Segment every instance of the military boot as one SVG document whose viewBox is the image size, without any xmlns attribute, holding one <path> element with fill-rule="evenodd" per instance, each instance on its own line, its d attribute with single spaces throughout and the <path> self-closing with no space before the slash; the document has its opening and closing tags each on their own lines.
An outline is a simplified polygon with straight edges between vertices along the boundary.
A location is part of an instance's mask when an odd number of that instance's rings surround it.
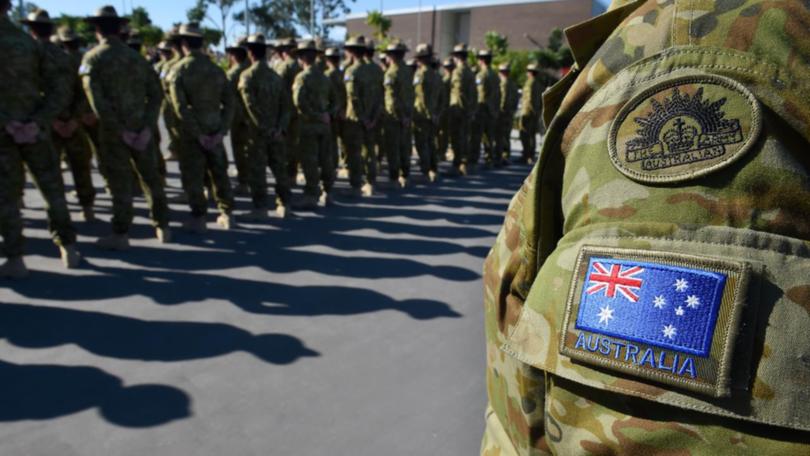
<svg viewBox="0 0 810 456">
<path fill-rule="evenodd" d="M 76 249 L 74 245 L 69 245 L 65 246 L 59 246 L 62 261 L 64 266 L 68 269 L 72 269 L 76 268 L 80 265 L 82 258 L 78 251 Z"/>
<path fill-rule="evenodd" d="M 82 217 L 84 221 L 90 223 L 95 221 L 96 220 L 93 207 L 91 206 L 83 206 L 82 209 Z"/>
<path fill-rule="evenodd" d="M 235 225 L 233 216 L 230 214 L 226 214 L 222 213 L 217 219 L 217 225 L 218 225 L 225 230 L 229 230 Z"/>
<path fill-rule="evenodd" d="M 295 178 L 295 182 L 297 186 L 302 186 L 306 185 L 306 179 L 305 175 L 301 172 L 298 172 Z"/>
<path fill-rule="evenodd" d="M 374 188 L 372 184 L 368 183 L 367 183 L 361 188 L 362 196 L 367 197 L 373 196 L 374 192 Z"/>
<path fill-rule="evenodd" d="M 0 266 L 0 278 L 15 279 L 23 279 L 29 277 L 29 272 L 22 257 L 18 257 L 8 258 L 4 264 Z"/>
<path fill-rule="evenodd" d="M 102 238 L 99 238 L 96 242 L 96 246 L 104 250 L 119 251 L 124 251 L 130 248 L 129 238 L 127 234 L 120 234 L 114 233 L 110 235 Z"/>
<path fill-rule="evenodd" d="M 401 189 L 402 188 L 406 188 L 408 184 L 408 180 L 406 177 L 402 176 L 398 178 L 398 183 Z"/>
<path fill-rule="evenodd" d="M 434 183 L 438 181 L 438 173 L 435 171 L 432 170 L 428 172 L 428 180 L 432 183 Z"/>
<path fill-rule="evenodd" d="M 278 217 L 284 219 L 288 218 L 291 214 L 286 205 L 282 204 L 278 204 L 276 208 L 276 213 Z"/>
<path fill-rule="evenodd" d="M 199 234 L 206 233 L 207 229 L 205 217 L 194 217 L 192 216 L 183 222 L 183 229 L 194 234 Z"/>
<path fill-rule="evenodd" d="M 305 195 L 299 201 L 297 205 L 296 205 L 298 209 L 305 210 L 312 210 L 317 208 L 318 202 L 318 198 L 312 195 Z"/>
<path fill-rule="evenodd" d="M 332 205 L 333 204 L 333 200 L 330 193 L 328 192 L 322 192 L 322 193 L 319 199 L 318 204 L 322 207 L 328 207 Z"/>
<path fill-rule="evenodd" d="M 159 241 L 159 242 L 163 244 L 167 244 L 171 242 L 172 238 L 170 227 L 166 226 L 167 227 L 157 227 L 155 231 L 156 231 L 156 237 Z"/>
</svg>

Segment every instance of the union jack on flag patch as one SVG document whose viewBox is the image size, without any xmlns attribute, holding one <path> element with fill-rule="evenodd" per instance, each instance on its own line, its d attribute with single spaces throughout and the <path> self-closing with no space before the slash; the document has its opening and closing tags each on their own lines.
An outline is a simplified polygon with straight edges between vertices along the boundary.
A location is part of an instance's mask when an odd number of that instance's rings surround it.
<svg viewBox="0 0 810 456">
<path fill-rule="evenodd" d="M 624 268 L 618 264 L 609 265 L 610 269 L 606 268 L 604 264 L 600 262 L 594 262 L 589 281 L 590 285 L 586 292 L 591 296 L 604 290 L 607 297 L 614 298 L 617 291 L 623 296 L 632 302 L 639 302 L 639 296 L 637 293 L 643 285 L 643 280 L 635 277 L 646 271 L 643 267 L 635 266 Z"/>
</svg>

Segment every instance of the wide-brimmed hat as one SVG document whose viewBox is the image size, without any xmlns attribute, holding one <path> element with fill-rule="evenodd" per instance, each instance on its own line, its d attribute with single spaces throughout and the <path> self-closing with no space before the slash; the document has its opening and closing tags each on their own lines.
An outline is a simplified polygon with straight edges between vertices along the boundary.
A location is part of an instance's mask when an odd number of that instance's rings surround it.
<svg viewBox="0 0 810 456">
<path fill-rule="evenodd" d="M 446 68 L 451 68 L 455 67 L 455 63 L 452 59 L 448 58 L 447 58 L 442 62 L 442 66 Z"/>
<path fill-rule="evenodd" d="M 79 41 L 79 37 L 72 28 L 66 26 L 62 26 L 58 28 L 56 35 L 54 35 L 58 37 L 59 42 L 63 43 L 67 43 Z"/>
<path fill-rule="evenodd" d="M 451 55 L 457 55 L 462 54 L 466 56 L 469 52 L 468 47 L 466 43 L 460 43 L 456 45 L 455 45 L 451 53 Z"/>
<path fill-rule="evenodd" d="M 428 57 L 432 57 L 433 53 L 432 46 L 427 43 L 421 43 L 416 47 L 415 54 L 416 58 Z"/>
<path fill-rule="evenodd" d="M 324 55 L 328 58 L 339 58 L 341 57 L 341 53 L 340 49 L 334 47 L 330 47 L 326 49 Z"/>
<path fill-rule="evenodd" d="M 123 17 L 119 16 L 116 10 L 113 6 L 109 5 L 105 5 L 97 10 L 94 16 L 87 16 L 84 20 L 91 23 L 101 21 L 116 21 L 120 23 L 128 23 L 130 19 Z"/>
<path fill-rule="evenodd" d="M 254 47 L 267 46 L 267 42 L 265 36 L 260 33 L 249 35 L 245 41 L 245 46 L 250 47 Z"/>
<path fill-rule="evenodd" d="M 143 45 L 143 40 L 141 34 L 138 30 L 132 30 L 130 33 L 128 41 L 127 39 L 127 44 L 133 46 L 139 46 Z"/>
<path fill-rule="evenodd" d="M 407 46 L 401 42 L 397 42 L 389 44 L 385 49 L 383 53 L 390 54 L 395 53 L 402 54 L 406 53 L 408 50 Z"/>
<path fill-rule="evenodd" d="M 242 51 L 242 53 L 245 49 L 245 46 L 247 42 L 247 37 L 243 36 L 239 37 L 234 45 L 228 46 L 225 49 L 226 52 L 238 52 Z"/>
<path fill-rule="evenodd" d="M 28 14 L 26 18 L 20 21 L 23 24 L 29 25 L 34 24 L 52 25 L 54 24 L 51 19 L 48 12 L 43 9 L 38 9 Z"/>
<path fill-rule="evenodd" d="M 276 40 L 275 45 L 276 48 L 286 49 L 291 48 L 297 48 L 298 44 L 295 38 L 289 37 L 287 38 L 283 38 Z"/>
<path fill-rule="evenodd" d="M 368 39 L 370 40 L 366 40 L 366 50 L 369 51 L 374 52 L 376 49 L 376 45 L 374 40 L 372 39 Z"/>
<path fill-rule="evenodd" d="M 200 27 L 199 23 L 192 22 L 185 24 L 181 25 L 177 33 L 177 36 L 180 37 L 203 38 L 203 33 Z"/>
<path fill-rule="evenodd" d="M 532 63 L 528 65 L 526 69 L 530 72 L 538 72 L 540 69 L 537 63 Z"/>
<path fill-rule="evenodd" d="M 511 70 L 511 68 L 509 64 L 507 63 L 503 64 L 502 64 L 498 67 L 498 71 L 501 72 L 510 72 Z"/>
<path fill-rule="evenodd" d="M 299 42 L 298 41 L 295 51 L 297 54 L 310 53 L 318 53 L 318 46 L 315 40 L 304 40 Z"/>
<path fill-rule="evenodd" d="M 492 52 L 488 49 L 482 49 L 477 51 L 476 56 L 478 58 L 492 58 Z"/>
<path fill-rule="evenodd" d="M 159 51 L 168 52 L 172 52 L 173 48 L 171 47 L 167 41 L 160 41 L 162 42 L 158 43 L 157 48 Z"/>
<path fill-rule="evenodd" d="M 367 46 L 366 38 L 362 35 L 351 37 L 344 43 L 344 48 L 349 49 L 356 49 L 360 48 L 365 50 Z"/>
</svg>

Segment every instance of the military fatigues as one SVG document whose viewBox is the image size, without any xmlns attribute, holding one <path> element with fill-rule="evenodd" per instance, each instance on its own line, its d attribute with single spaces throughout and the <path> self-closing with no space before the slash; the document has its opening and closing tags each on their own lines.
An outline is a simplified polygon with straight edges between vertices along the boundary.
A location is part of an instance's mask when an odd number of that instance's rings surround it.
<svg viewBox="0 0 810 456">
<path fill-rule="evenodd" d="M 499 79 L 495 71 L 488 67 L 479 70 L 475 77 L 478 105 L 471 129 L 471 136 L 468 163 L 477 164 L 480 157 L 482 142 L 484 147 L 486 164 L 491 165 L 496 161 L 500 160 L 499 156 L 495 157 L 495 150 L 497 139 L 497 121 L 500 110 L 500 84 Z"/>
<path fill-rule="evenodd" d="M 504 160 L 508 160 L 511 152 L 511 135 L 515 114 L 519 101 L 520 95 L 516 84 L 509 76 L 500 78 L 501 100 L 500 108 L 498 116 L 497 131 L 496 161 L 499 157 Z"/>
<path fill-rule="evenodd" d="M 419 157 L 422 174 L 427 175 L 430 171 L 437 172 L 439 160 L 435 142 L 436 128 L 441 111 L 441 101 L 442 84 L 441 79 L 435 70 L 426 65 L 419 68 L 416 73 L 413 81 L 415 97 L 413 126 L 415 145 Z"/>
<path fill-rule="evenodd" d="M 436 140 L 437 144 L 437 152 L 441 160 L 447 154 L 450 140 L 450 127 L 449 122 L 451 110 L 449 105 L 451 88 L 451 79 L 452 73 L 448 72 L 443 72 L 441 83 L 442 81 L 439 106 L 441 112 Z"/>
<path fill-rule="evenodd" d="M 409 136 L 406 132 L 410 127 L 403 123 L 413 118 L 413 91 L 411 71 L 402 62 L 392 62 L 385 74 L 384 84 L 385 94 L 385 115 L 383 123 L 383 145 L 388 162 L 389 178 L 394 182 L 401 177 L 408 178 L 410 171 L 411 144 L 406 142 Z"/>
<path fill-rule="evenodd" d="M 173 67 L 168 78 L 172 105 L 181 127 L 181 146 L 179 160 L 182 183 L 187 196 L 193 217 L 203 217 L 207 212 L 207 200 L 204 193 L 204 183 L 206 174 L 210 177 L 219 211 L 223 214 L 231 214 L 233 207 L 233 193 L 227 171 L 228 164 L 224 144 L 220 143 L 214 150 L 207 150 L 200 144 L 199 139 L 201 135 L 226 135 L 230 127 L 233 116 L 235 101 L 233 87 L 222 70 L 200 51 L 195 50 Z"/>
<path fill-rule="evenodd" d="M 180 134 L 181 134 L 179 121 L 171 104 L 170 97 L 170 84 L 168 78 L 172 71 L 173 67 L 183 59 L 182 55 L 179 51 L 175 51 L 175 55 L 170 59 L 160 65 L 159 74 L 164 94 L 164 98 L 161 107 L 161 114 L 163 117 L 165 125 L 169 135 L 169 140 L 168 149 L 172 158 L 179 156 L 181 145 Z"/>
<path fill-rule="evenodd" d="M 56 245 L 65 246 L 75 243 L 75 236 L 67 209 L 58 159 L 48 136 L 48 129 L 52 121 L 67 104 L 70 89 L 63 86 L 64 80 L 59 78 L 58 67 L 47 55 L 42 46 L 22 31 L 4 15 L 0 20 L 0 52 L 5 58 L 0 70 L 0 80 L 5 81 L 0 87 L 0 168 L 0 232 L 3 238 L 3 252 L 8 259 L 22 257 L 24 248 L 23 225 L 20 210 L 20 198 L 24 183 L 23 161 L 25 161 L 46 201 L 51 232 Z M 41 130 L 38 142 L 28 145 L 17 145 L 5 127 L 12 121 L 24 122 L 35 121 Z"/>
<path fill-rule="evenodd" d="M 288 130 L 291 113 L 290 97 L 281 78 L 263 62 L 256 62 L 241 74 L 239 85 L 239 92 L 248 119 L 246 164 L 249 175 L 249 183 L 254 209 L 267 209 L 267 177 L 266 172 L 268 165 L 275 176 L 277 203 L 288 206 L 291 192 L 290 178 L 287 167 L 286 138 L 282 135 Z M 278 132 L 281 136 L 275 137 Z"/>
<path fill-rule="evenodd" d="M 533 160 L 537 152 L 537 144 L 536 137 L 539 131 L 540 123 L 540 117 L 542 113 L 542 94 L 544 86 L 538 75 L 532 77 L 528 77 L 522 91 L 522 96 L 520 104 L 519 127 L 519 131 L 522 148 L 522 158 L 525 160 Z"/>
<path fill-rule="evenodd" d="M 752 0 L 736 2 L 647 1 L 616 3 L 610 13 L 566 31 L 577 62 L 573 72 L 546 93 L 544 110 L 550 123 L 537 166 L 511 203 L 502 231 L 484 266 L 489 406 L 482 455 L 688 454 L 701 455 L 810 454 L 810 337 L 810 255 L 810 161 L 806 158 L 810 145 L 809 28 L 793 26 L 790 18 L 809 17 L 806 5 L 798 1 L 775 3 Z"/>
<path fill-rule="evenodd" d="M 305 195 L 316 197 L 321 195 L 320 181 L 324 193 L 329 194 L 335 181 L 335 174 L 336 168 L 330 146 L 331 136 L 330 124 L 321 122 L 322 115 L 331 113 L 333 108 L 331 103 L 334 99 L 331 88 L 331 81 L 314 65 L 298 74 L 293 85 L 293 99 L 300 123 L 300 134 L 298 152 L 298 160 L 301 164 L 306 180 L 304 191 Z"/>
<path fill-rule="evenodd" d="M 299 164 L 298 159 L 298 143 L 300 135 L 300 126 L 297 112 L 293 109 L 291 115 L 289 128 L 287 133 L 286 142 L 288 174 L 293 181 L 296 179 Z M 292 97 L 294 83 L 298 74 L 301 72 L 301 68 L 295 58 L 284 58 L 277 61 L 273 68 L 276 73 L 282 78 L 287 93 Z M 292 99 L 290 99 L 290 105 L 292 105 Z"/>
<path fill-rule="evenodd" d="M 382 138 L 383 122 L 383 118 L 385 110 L 384 70 L 372 59 L 365 60 L 370 76 L 370 81 L 372 104 L 372 112 L 371 119 L 373 119 L 374 124 L 370 132 L 376 155 L 378 168 L 385 156 Z"/>
<path fill-rule="evenodd" d="M 333 161 L 336 165 L 339 161 L 341 136 L 346 110 L 346 89 L 344 83 L 344 76 L 343 71 L 337 66 L 326 69 L 325 74 L 332 84 L 332 92 L 335 101 L 333 105 L 332 120 L 332 136 L 330 145 L 333 155 Z"/>
<path fill-rule="evenodd" d="M 457 168 L 461 165 L 467 163 L 470 146 L 470 127 L 471 121 L 475 114 L 477 106 L 477 94 L 474 75 L 466 64 L 461 64 L 456 67 L 452 73 L 451 80 L 449 121 L 450 125 L 450 140 L 454 155 L 453 165 Z"/>
<path fill-rule="evenodd" d="M 82 57 L 77 53 L 68 53 L 63 51 L 68 60 L 61 74 L 72 88 L 68 108 L 60 114 L 55 122 L 67 123 L 73 123 L 75 130 L 65 138 L 54 128 L 52 135 L 54 145 L 58 154 L 63 157 L 69 164 L 79 202 L 82 207 L 89 208 L 93 206 L 96 194 L 91 175 L 93 150 L 91 140 L 82 122 L 82 117 L 91 112 L 78 75 Z"/>
<path fill-rule="evenodd" d="M 344 78 L 345 82 L 347 107 L 343 131 L 343 138 L 346 148 L 346 158 L 351 186 L 356 189 L 367 183 L 372 185 L 376 182 L 377 166 L 377 159 L 374 139 L 375 128 L 367 128 L 365 124 L 373 122 L 375 111 L 375 100 L 374 77 L 368 65 L 361 60 L 357 60 L 345 70 Z"/>
<path fill-rule="evenodd" d="M 112 227 L 115 234 L 127 234 L 133 217 L 133 168 L 136 172 L 149 205 L 154 226 L 164 228 L 169 225 L 169 211 L 156 156 L 154 152 L 154 135 L 149 147 L 143 152 L 136 151 L 124 143 L 122 136 L 124 132 L 140 132 L 145 128 L 152 129 L 157 122 L 162 98 L 161 88 L 153 70 L 142 56 L 128 47 L 116 37 L 108 37 L 85 55 L 80 71 L 86 96 L 99 121 L 99 148 L 97 152 L 100 171 L 104 177 L 112 195 L 113 214 Z"/>
<path fill-rule="evenodd" d="M 237 97 L 235 104 L 233 120 L 231 124 L 230 137 L 235 166 L 238 174 L 237 178 L 240 186 L 247 186 L 250 178 L 250 173 L 247 158 L 247 143 L 249 135 L 249 120 L 241 97 Z M 249 62 L 245 61 L 229 69 L 227 73 L 227 77 L 234 89 L 235 93 L 240 93 L 238 88 L 242 73 L 250 66 Z"/>
</svg>

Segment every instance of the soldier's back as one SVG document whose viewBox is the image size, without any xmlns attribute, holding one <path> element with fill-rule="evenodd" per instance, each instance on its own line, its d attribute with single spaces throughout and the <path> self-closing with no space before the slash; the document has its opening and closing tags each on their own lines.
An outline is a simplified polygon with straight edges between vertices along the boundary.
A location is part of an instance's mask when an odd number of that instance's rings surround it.
<svg viewBox="0 0 810 456">
<path fill-rule="evenodd" d="M 223 96 L 232 94 L 228 93 L 230 83 L 222 69 L 211 61 L 209 57 L 199 52 L 193 52 L 175 65 L 169 78 L 183 90 L 188 104 L 193 108 L 198 121 L 205 130 L 207 135 L 216 132 L 222 127 L 222 114 Z"/>
<path fill-rule="evenodd" d="M 40 100 L 44 82 L 42 76 L 46 64 L 44 50 L 41 45 L 34 40 L 15 25 L 6 17 L 0 17 L 0 53 L 3 57 L 3 63 L 0 67 L 0 80 L 7 82 L 0 85 L 0 110 L 4 118 L 23 119 L 35 111 Z"/>
</svg>

